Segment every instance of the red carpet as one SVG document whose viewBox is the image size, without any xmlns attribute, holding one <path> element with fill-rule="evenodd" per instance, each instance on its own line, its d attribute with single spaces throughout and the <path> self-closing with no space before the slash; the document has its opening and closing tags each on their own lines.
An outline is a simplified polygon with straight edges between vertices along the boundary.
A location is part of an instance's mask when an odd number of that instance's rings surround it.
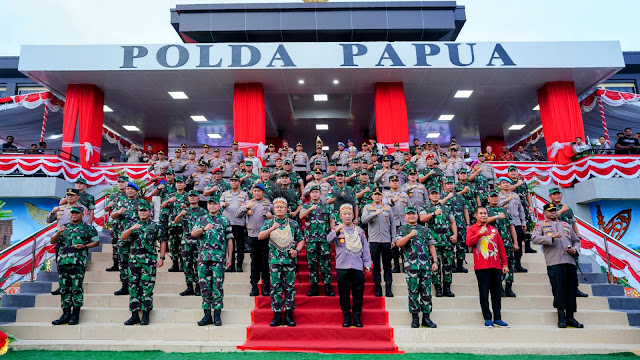
<svg viewBox="0 0 640 360">
<path fill-rule="evenodd" d="M 298 266 L 302 283 L 296 278 L 296 308 L 294 312 L 295 327 L 280 326 L 271 328 L 269 324 L 273 317 L 270 305 L 270 298 L 263 296 L 256 297 L 256 306 L 252 313 L 252 323 L 247 330 L 247 342 L 237 348 L 243 350 L 292 351 L 307 352 L 338 353 L 400 353 L 394 341 L 393 330 L 388 323 L 388 315 L 383 297 L 375 297 L 372 277 L 370 272 L 365 277 L 365 287 L 362 320 L 363 328 L 342 328 L 343 316 L 340 308 L 336 281 L 335 262 L 332 262 L 334 297 L 319 296 L 310 298 L 306 295 L 310 288 L 308 267 L 304 250 L 300 255 Z M 319 294 L 324 295 L 324 284 L 319 284 Z"/>
</svg>

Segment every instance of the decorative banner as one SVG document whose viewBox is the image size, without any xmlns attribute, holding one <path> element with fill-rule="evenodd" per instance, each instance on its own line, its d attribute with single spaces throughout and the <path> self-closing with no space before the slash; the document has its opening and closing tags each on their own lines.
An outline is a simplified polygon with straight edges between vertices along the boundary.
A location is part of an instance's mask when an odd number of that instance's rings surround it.
<svg viewBox="0 0 640 360">
<path fill-rule="evenodd" d="M 21 106 L 30 109 L 34 109 L 44 104 L 47 106 L 49 111 L 57 112 L 64 108 L 64 102 L 50 92 L 40 92 L 26 95 L 20 95 L 0 98 L 0 111 L 10 109 Z"/>
</svg>

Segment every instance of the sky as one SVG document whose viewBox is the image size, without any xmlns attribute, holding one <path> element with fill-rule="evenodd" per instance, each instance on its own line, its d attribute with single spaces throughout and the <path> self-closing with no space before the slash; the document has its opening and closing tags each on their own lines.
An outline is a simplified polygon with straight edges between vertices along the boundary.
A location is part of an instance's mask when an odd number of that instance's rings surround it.
<svg viewBox="0 0 640 360">
<path fill-rule="evenodd" d="M 169 9 L 178 4 L 215 3 L 278 2 L 277 0 L 227 1 L 169 0 L 30 0 L 27 5 L 18 1 L 0 0 L 0 20 L 2 35 L 0 43 L 0 56 L 19 56 L 21 44 L 37 45 L 100 44 L 132 44 L 181 43 L 180 39 L 170 23 Z M 466 6 L 467 21 L 457 41 L 573 41 L 620 40 L 623 51 L 640 51 L 640 39 L 637 28 L 640 0 L 617 0 L 613 1 L 591 0 L 458 0 L 458 4 Z M 301 0 L 287 0 L 279 2 L 301 2 Z"/>
</svg>

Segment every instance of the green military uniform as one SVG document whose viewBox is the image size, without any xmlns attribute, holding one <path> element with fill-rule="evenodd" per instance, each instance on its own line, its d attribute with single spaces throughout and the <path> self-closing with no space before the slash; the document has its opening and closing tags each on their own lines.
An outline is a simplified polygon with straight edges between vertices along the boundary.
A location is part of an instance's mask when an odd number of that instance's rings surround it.
<svg viewBox="0 0 640 360">
<path fill-rule="evenodd" d="M 156 277 L 157 262 L 158 250 L 157 243 L 161 243 L 166 241 L 162 228 L 159 224 L 150 219 L 146 221 L 137 221 L 141 225 L 140 229 L 134 230 L 130 236 L 131 248 L 129 259 L 128 269 L 129 277 L 129 292 L 130 296 L 129 307 L 129 311 L 149 311 L 153 309 L 153 293 Z M 150 209 L 149 205 L 142 205 L 142 209 Z"/>
<path fill-rule="evenodd" d="M 173 197 L 177 199 L 173 202 L 168 204 L 166 208 L 162 210 L 161 219 L 161 223 L 167 222 L 166 235 L 165 239 L 168 240 L 169 249 L 168 250 L 171 256 L 173 263 L 178 263 L 181 259 L 181 243 L 183 232 L 182 225 L 174 223 L 174 219 L 182 210 L 182 204 L 188 205 L 187 195 L 187 191 L 180 192 L 176 191 L 172 193 L 166 193 L 162 198 L 162 203 Z"/>
<path fill-rule="evenodd" d="M 455 255 L 454 252 L 454 246 L 449 238 L 452 234 L 450 220 L 455 220 L 454 213 L 453 215 L 448 206 L 437 203 L 430 202 L 420 210 L 420 215 L 425 215 L 435 213 L 439 208 L 443 212 L 439 215 L 434 215 L 431 220 L 427 221 L 426 226 L 431 230 L 434 237 L 438 260 L 438 270 L 433 282 L 437 287 L 443 283 L 447 284 L 452 282 L 452 269 Z M 431 191 L 436 189 L 431 189 Z"/>
<path fill-rule="evenodd" d="M 127 198 L 125 201 L 119 204 L 120 208 L 125 208 L 124 214 L 120 215 L 117 221 L 120 227 L 120 234 L 125 230 L 132 226 L 135 222 L 139 221 L 138 210 L 141 204 L 147 204 L 147 202 L 140 198 L 136 197 L 132 199 Z M 128 268 L 130 252 L 130 239 L 123 240 L 119 239 L 116 246 L 119 259 L 119 263 L 120 279 L 123 285 L 127 283 L 129 275 L 128 272 Z"/>
<path fill-rule="evenodd" d="M 477 206 L 476 200 L 477 192 L 473 184 L 472 184 L 467 181 L 464 184 L 459 181 L 455 185 L 455 192 L 457 193 L 463 191 L 465 187 L 469 186 L 469 191 L 461 195 L 463 198 L 468 210 L 470 219 L 470 223 L 472 224 L 476 222 L 475 217 L 475 210 Z"/>
<path fill-rule="evenodd" d="M 187 287 L 194 283 L 198 284 L 197 274 L 198 242 L 199 242 L 198 238 L 191 236 L 191 232 L 199 223 L 200 218 L 207 214 L 206 210 L 198 206 L 194 207 L 190 207 L 186 209 L 186 214 L 182 217 L 181 221 L 183 232 L 181 241 L 181 245 L 183 264 L 183 270 Z M 191 190 L 188 195 L 197 195 L 197 191 Z"/>
<path fill-rule="evenodd" d="M 290 257 L 289 250 L 295 249 L 297 244 L 303 240 L 302 234 L 299 226 L 297 222 L 287 217 L 281 219 L 275 218 L 267 220 L 260 230 L 261 231 L 267 230 L 273 226 L 274 221 L 280 224 L 279 229 L 271 233 L 269 241 L 269 264 L 271 283 L 271 290 L 270 294 L 272 311 L 276 312 L 280 312 L 284 310 L 292 312 L 295 308 L 295 282 L 296 260 Z"/>
<path fill-rule="evenodd" d="M 330 205 L 321 202 L 315 203 L 311 201 L 303 205 L 301 212 L 305 211 L 315 204 L 318 208 L 309 213 L 305 219 L 305 224 L 304 237 L 306 241 L 306 254 L 308 263 L 310 280 L 310 285 L 317 285 L 319 281 L 319 276 L 318 269 L 320 269 L 324 285 L 330 284 L 332 280 L 331 263 L 331 248 L 327 240 L 327 236 L 331 230 L 331 225 L 330 220 L 336 218 Z"/>
<path fill-rule="evenodd" d="M 228 241 L 233 238 L 231 223 L 229 219 L 219 213 L 214 216 L 207 214 L 201 217 L 198 221 L 197 227 L 204 229 L 209 224 L 213 225 L 213 229 L 204 231 L 200 238 L 198 256 L 198 274 L 199 284 L 203 301 L 202 308 L 207 309 L 221 310 L 223 306 L 223 286 L 227 256 Z"/>
<path fill-rule="evenodd" d="M 431 285 L 432 281 L 432 262 L 429 251 L 429 245 L 435 245 L 434 237 L 431 230 L 421 225 L 412 226 L 407 223 L 398 229 L 396 236 L 396 241 L 400 238 L 404 237 L 416 230 L 418 234 L 407 242 L 401 249 L 404 260 L 404 264 L 405 276 L 408 288 L 408 302 L 409 312 L 413 314 L 423 313 L 424 314 L 430 314 L 432 310 Z"/>
<path fill-rule="evenodd" d="M 454 191 L 453 197 L 446 202 L 446 206 L 448 206 L 450 211 L 453 215 L 456 223 L 457 231 L 457 241 L 455 245 L 456 251 L 456 259 L 460 262 L 464 260 L 467 248 L 466 243 L 466 233 L 467 223 L 464 215 L 464 211 L 467 210 L 470 216 L 471 211 L 469 210 L 468 201 L 465 200 L 463 196 Z M 446 193 L 442 195 L 443 198 L 448 195 Z"/>
<path fill-rule="evenodd" d="M 532 221 L 532 215 L 529 210 L 529 204 L 527 198 L 528 193 L 529 195 L 529 189 L 527 183 L 523 181 L 523 184 L 512 190 L 514 192 L 519 196 L 522 204 L 525 216 L 526 222 L 522 225 L 524 225 L 525 231 L 527 231 L 530 221 Z M 514 183 L 518 181 L 517 180 L 512 182 Z"/>
<path fill-rule="evenodd" d="M 250 173 L 248 177 L 241 182 L 240 188 L 248 194 L 248 198 L 252 200 L 253 196 L 251 190 L 256 181 L 260 179 L 260 177 L 254 173 Z M 237 177 L 241 178 L 247 175 L 247 174 L 248 173 L 244 172 Z"/>
<path fill-rule="evenodd" d="M 364 183 L 360 181 L 353 187 L 354 192 L 357 193 L 364 191 L 368 186 L 369 191 L 365 192 L 363 196 L 359 199 L 357 199 L 359 208 L 360 208 L 360 213 L 362 213 L 362 209 L 368 204 L 373 203 L 372 197 L 372 193 L 376 186 L 372 182 Z"/>
<path fill-rule="evenodd" d="M 424 183 L 426 189 L 431 189 L 436 188 L 440 192 L 442 192 L 443 181 L 444 179 L 444 174 L 442 170 L 434 165 L 433 169 L 428 167 L 419 172 L 420 179 L 433 171 L 433 174 L 426 179 Z"/>
<path fill-rule="evenodd" d="M 354 202 L 352 205 L 355 206 L 355 201 L 357 200 L 355 192 L 353 188 L 343 183 L 343 186 L 334 185 L 329 191 L 327 195 L 327 200 L 332 199 L 336 199 L 333 204 L 333 216 L 337 223 L 340 223 L 339 210 L 340 206 L 344 204 L 344 201 L 337 197 L 351 197 Z"/>
<path fill-rule="evenodd" d="M 95 203 L 95 199 L 93 195 L 89 194 L 85 191 L 86 192 L 80 192 L 78 193 L 79 197 L 78 202 L 84 206 L 84 207 L 90 211 L 95 209 L 96 208 Z"/>
<path fill-rule="evenodd" d="M 478 173 L 473 180 L 469 180 L 470 187 L 474 188 L 474 189 L 480 200 L 481 206 L 486 206 L 488 203 L 489 186 L 489 182 L 486 176 L 481 173 Z"/>
<path fill-rule="evenodd" d="M 514 279 L 513 272 L 515 265 L 515 260 L 512 235 L 509 227 L 513 225 L 513 220 L 509 212 L 505 208 L 497 206 L 495 207 L 489 206 L 487 209 L 489 217 L 497 216 L 501 213 L 505 215 L 504 219 L 496 218 L 494 226 L 498 231 L 503 241 L 508 261 L 509 272 L 503 276 L 503 280 L 505 280 L 506 284 L 512 284 Z"/>
</svg>

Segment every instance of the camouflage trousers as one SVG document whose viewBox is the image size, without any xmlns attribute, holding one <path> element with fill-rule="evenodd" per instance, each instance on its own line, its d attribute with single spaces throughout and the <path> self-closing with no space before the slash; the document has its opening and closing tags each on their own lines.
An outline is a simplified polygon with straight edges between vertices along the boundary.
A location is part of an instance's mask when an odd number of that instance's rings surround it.
<svg viewBox="0 0 640 360">
<path fill-rule="evenodd" d="M 114 264 L 118 263 L 119 265 L 119 260 L 118 251 L 116 250 L 116 246 L 119 240 L 120 232 L 118 223 L 114 221 L 113 223 L 112 221 L 111 239 L 112 249 L 112 257 Z"/>
<path fill-rule="evenodd" d="M 187 242 L 189 243 L 183 241 L 181 245 L 182 250 L 183 270 L 185 278 L 187 284 L 198 283 L 197 273 L 198 271 L 197 267 L 198 247 L 198 242 Z"/>
<path fill-rule="evenodd" d="M 289 311 L 295 310 L 295 276 L 296 266 L 294 262 L 290 264 L 270 264 L 269 266 L 271 283 L 271 290 L 270 294 L 271 302 L 271 307 L 274 312 L 280 312 L 284 310 Z"/>
<path fill-rule="evenodd" d="M 178 225 L 179 226 L 174 226 L 170 225 L 167 229 L 167 236 L 170 256 L 173 262 L 174 263 L 178 262 L 182 260 L 182 254 L 181 243 L 183 231 L 182 226 Z"/>
<path fill-rule="evenodd" d="M 325 241 L 320 241 L 316 242 L 306 242 L 306 253 L 309 271 L 310 284 L 314 285 L 319 283 L 320 273 L 324 284 L 328 284 L 332 282 L 331 261 L 331 248 L 329 243 Z"/>
<path fill-rule="evenodd" d="M 507 257 L 508 265 L 509 270 L 507 274 L 503 275 L 503 280 L 508 284 L 512 284 L 514 279 L 513 271 L 515 266 L 516 261 L 515 260 L 514 251 L 512 246 L 505 246 L 506 253 Z"/>
<path fill-rule="evenodd" d="M 455 258 L 459 260 L 464 260 L 466 255 L 467 250 L 466 241 L 466 227 L 458 227 L 457 230 L 457 240 L 455 246 L 456 252 L 456 256 Z"/>
<path fill-rule="evenodd" d="M 120 281 L 124 284 L 128 279 L 129 275 L 128 273 L 128 269 L 130 250 L 130 246 L 131 244 L 129 240 L 121 241 L 123 240 L 118 240 L 118 242 L 116 245 L 118 256 L 119 269 L 119 273 Z"/>
<path fill-rule="evenodd" d="M 436 246 L 436 250 L 438 261 L 438 271 L 434 274 L 433 279 L 434 285 L 439 285 L 443 283 L 452 283 L 452 269 L 455 257 L 453 245 L 448 246 Z"/>
<path fill-rule="evenodd" d="M 129 276 L 129 282 L 128 286 L 130 295 L 129 308 L 130 311 L 136 311 L 145 310 L 149 311 L 153 309 L 153 294 L 156 278 L 156 264 L 155 262 L 151 264 L 138 264 L 130 263 L 128 268 Z"/>
<path fill-rule="evenodd" d="M 431 270 L 427 269 L 411 270 L 405 268 L 405 276 L 408 288 L 408 302 L 409 312 L 413 314 L 423 313 L 429 315 L 432 311 L 432 304 L 431 291 L 432 275 Z"/>
<path fill-rule="evenodd" d="M 64 310 L 73 307 L 79 307 L 83 306 L 83 284 L 86 266 L 73 263 L 68 265 L 60 265 L 58 266 L 61 306 Z"/>
<path fill-rule="evenodd" d="M 225 262 L 203 261 L 198 261 L 198 274 L 199 284 L 203 301 L 202 306 L 203 309 L 208 309 L 221 310 L 223 307 L 223 295 L 224 297 L 223 287 L 225 272 Z"/>
</svg>

